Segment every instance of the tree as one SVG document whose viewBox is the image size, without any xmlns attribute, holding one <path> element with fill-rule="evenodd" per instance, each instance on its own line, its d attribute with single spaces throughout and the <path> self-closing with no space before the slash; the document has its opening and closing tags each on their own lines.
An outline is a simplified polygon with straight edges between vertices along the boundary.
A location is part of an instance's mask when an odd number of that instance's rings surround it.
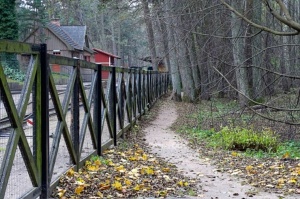
<svg viewBox="0 0 300 199">
<path fill-rule="evenodd" d="M 14 40 L 18 39 L 18 23 L 16 17 L 16 12 L 15 7 L 16 5 L 15 0 L 0 0 L 0 30 L 1 28 L 0 35 L 0 39 L 9 39 Z"/>
<path fill-rule="evenodd" d="M 152 23 L 151 18 L 150 10 L 148 4 L 148 0 L 142 0 L 142 4 L 144 16 L 144 18 L 146 26 L 148 38 L 148 43 L 151 54 L 151 62 L 154 70 L 157 70 L 158 64 L 157 56 L 156 52 L 155 41 L 153 27 Z"/>
</svg>

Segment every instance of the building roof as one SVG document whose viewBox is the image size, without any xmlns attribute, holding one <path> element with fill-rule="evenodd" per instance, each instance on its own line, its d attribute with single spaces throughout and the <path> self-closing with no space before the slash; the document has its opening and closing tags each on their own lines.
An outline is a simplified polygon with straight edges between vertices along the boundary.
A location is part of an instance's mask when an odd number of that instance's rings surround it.
<svg viewBox="0 0 300 199">
<path fill-rule="evenodd" d="M 96 48 L 93 48 L 94 51 L 100 53 L 107 55 L 111 57 L 118 58 L 116 59 L 121 59 L 119 56 L 115 55 L 112 54 Z"/>
<path fill-rule="evenodd" d="M 85 45 L 86 27 L 87 26 L 60 26 L 60 27 L 77 45 L 80 49 L 80 50 L 84 50 L 83 49 Z"/>
<path fill-rule="evenodd" d="M 68 46 L 75 49 L 80 50 L 86 50 L 92 53 L 93 53 L 93 51 L 85 46 L 86 28 L 86 26 L 59 26 L 55 24 L 51 23 L 50 23 L 46 26 L 57 36 Z"/>
</svg>

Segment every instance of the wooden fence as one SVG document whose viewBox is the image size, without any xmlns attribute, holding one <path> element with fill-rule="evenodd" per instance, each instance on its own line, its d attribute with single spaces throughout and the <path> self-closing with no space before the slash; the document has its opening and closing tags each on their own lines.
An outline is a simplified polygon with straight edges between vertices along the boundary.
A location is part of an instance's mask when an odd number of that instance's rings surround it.
<svg viewBox="0 0 300 199">
<path fill-rule="evenodd" d="M 1 101 L 5 109 L 10 126 L 6 138 L 1 140 L 0 147 L 0 198 L 49 198 L 52 190 L 57 184 L 60 175 L 56 176 L 56 164 L 60 162 L 56 159 L 67 156 L 68 161 L 68 168 L 74 167 L 76 169 L 82 167 L 85 161 L 95 155 L 101 155 L 102 151 L 112 145 L 117 145 L 117 139 L 122 136 L 135 122 L 140 117 L 152 106 L 159 97 L 167 92 L 169 79 L 168 74 L 151 71 L 133 70 L 115 67 L 106 67 L 81 60 L 47 54 L 47 46 L 43 44 L 39 45 L 22 43 L 4 40 L 0 40 L 0 53 L 13 53 L 20 61 L 24 55 L 29 58 L 26 77 L 20 95 L 20 99 L 16 102 L 8 84 L 8 79 L 4 73 L 3 61 L 0 60 L 0 85 Z M 10 183 L 10 177 L 14 175 L 16 163 L 14 163 L 18 158 L 22 159 L 26 168 L 24 175 L 29 176 L 31 186 L 16 196 L 6 191 L 10 185 L 24 177 L 20 174 Z M 70 67 L 67 85 L 56 85 L 55 74 L 51 70 L 50 64 L 56 64 L 66 67 Z M 90 82 L 84 82 L 81 73 L 83 69 L 90 72 Z M 101 78 L 101 71 L 109 71 L 110 75 L 107 82 L 103 82 Z M 30 131 L 24 124 L 29 114 L 33 125 Z M 63 86 L 64 96 L 60 95 L 59 87 Z M 55 124 L 50 126 L 51 118 L 55 118 Z M 67 155 L 60 155 L 59 151 L 63 154 L 65 151 Z M 89 148 L 88 153 L 85 151 Z"/>
</svg>

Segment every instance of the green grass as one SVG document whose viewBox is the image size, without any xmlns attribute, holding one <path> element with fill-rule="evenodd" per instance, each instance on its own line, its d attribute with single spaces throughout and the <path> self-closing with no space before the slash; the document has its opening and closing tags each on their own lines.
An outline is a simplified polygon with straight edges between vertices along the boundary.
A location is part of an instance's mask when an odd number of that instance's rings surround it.
<svg viewBox="0 0 300 199">
<path fill-rule="evenodd" d="M 227 100 L 214 98 L 210 101 L 204 101 L 198 106 L 198 110 L 185 117 L 193 122 L 187 123 L 179 128 L 179 131 L 187 135 L 193 144 L 199 143 L 203 143 L 212 149 L 216 149 L 237 151 L 246 156 L 261 158 L 267 157 L 290 158 L 295 159 L 300 158 L 300 141 L 291 140 L 287 142 L 283 142 L 279 138 L 286 138 L 283 136 L 284 129 L 279 129 L 282 132 L 278 132 L 278 126 L 276 126 L 272 131 L 268 126 L 272 125 L 269 121 L 263 120 L 252 113 L 246 111 L 239 114 L 230 114 L 239 111 L 240 107 L 235 100 Z M 280 112 L 274 112 L 272 117 L 277 118 L 287 118 L 287 115 Z M 300 117 L 300 112 L 295 112 L 291 117 L 296 118 Z M 262 103 L 265 99 L 258 99 Z M 294 97 L 292 101 L 295 101 Z"/>
<path fill-rule="evenodd" d="M 300 158 L 300 142 L 284 142 L 279 145 L 276 152 L 269 152 L 267 153 L 261 150 L 257 151 L 253 150 L 246 150 L 244 154 L 245 156 L 258 158 L 262 158 L 275 157 L 285 159 L 285 158 L 298 159 Z"/>
<path fill-rule="evenodd" d="M 234 150 L 245 151 L 248 149 L 259 151 L 260 150 L 268 152 L 276 151 L 279 145 L 279 141 L 274 132 L 268 129 L 263 130 L 259 132 L 251 128 L 231 127 L 225 126 L 218 132 L 212 135 L 210 139 L 210 145 L 214 147 L 221 147 L 228 150 Z"/>
<path fill-rule="evenodd" d="M 53 75 L 54 80 L 59 79 L 68 79 L 69 77 L 69 75 L 65 74 L 52 72 L 52 77 Z"/>
<path fill-rule="evenodd" d="M 7 78 L 7 82 L 10 83 L 16 83 L 23 84 L 24 81 L 15 80 L 10 78 Z"/>
<path fill-rule="evenodd" d="M 92 156 L 90 159 L 90 160 L 92 163 L 98 160 L 103 164 L 107 165 L 109 162 L 109 161 L 100 156 Z"/>
<path fill-rule="evenodd" d="M 261 131 L 256 131 L 252 128 L 230 127 L 225 127 L 221 128 L 220 132 L 215 132 L 214 129 L 206 130 L 197 129 L 195 128 L 191 129 L 185 128 L 185 132 L 188 136 L 194 140 L 201 141 L 205 141 L 207 143 L 207 147 L 216 148 L 220 148 L 224 150 L 228 150 L 239 151 L 244 155 L 249 157 L 262 158 L 272 157 L 297 159 L 300 158 L 300 142 L 285 142 L 281 143 L 275 133 L 268 129 Z"/>
</svg>

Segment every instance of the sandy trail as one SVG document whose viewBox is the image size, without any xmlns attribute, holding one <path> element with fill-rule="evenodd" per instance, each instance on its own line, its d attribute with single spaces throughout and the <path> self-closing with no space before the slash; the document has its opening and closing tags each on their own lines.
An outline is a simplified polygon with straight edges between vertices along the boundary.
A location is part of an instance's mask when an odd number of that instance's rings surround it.
<svg viewBox="0 0 300 199">
<path fill-rule="evenodd" d="M 258 199 L 275 199 L 277 198 L 294 199 L 298 197 L 277 195 L 273 193 L 260 192 L 253 196 L 249 196 L 245 193 L 253 192 L 254 188 L 248 185 L 242 185 L 238 179 L 225 173 L 221 173 L 210 163 L 209 159 L 201 159 L 196 152 L 189 147 L 187 141 L 168 128 L 174 123 L 178 116 L 176 112 L 175 104 L 170 101 L 165 101 L 161 106 L 157 117 L 148 127 L 144 129 L 146 142 L 150 147 L 150 151 L 158 156 L 163 158 L 176 165 L 181 172 L 185 175 L 200 180 L 198 192 L 196 197 L 187 196 L 186 198 L 222 199 L 232 198 L 241 199 L 253 198 Z"/>
</svg>

